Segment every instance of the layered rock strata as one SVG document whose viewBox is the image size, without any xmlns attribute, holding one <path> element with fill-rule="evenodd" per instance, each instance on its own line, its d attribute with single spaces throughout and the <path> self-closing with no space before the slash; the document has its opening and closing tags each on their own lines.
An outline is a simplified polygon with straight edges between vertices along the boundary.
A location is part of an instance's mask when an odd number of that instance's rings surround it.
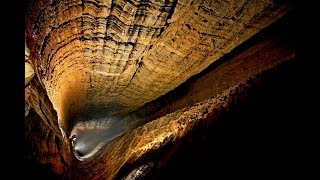
<svg viewBox="0 0 320 180">
<path fill-rule="evenodd" d="M 283 15 L 287 11 L 288 1 L 275 1 L 271 0 L 255 1 L 251 0 L 237 1 L 126 1 L 122 0 L 114 1 L 75 0 L 71 1 L 40 1 L 31 1 L 27 8 L 26 19 L 27 43 L 34 57 L 33 62 L 37 76 L 45 89 L 57 112 L 62 129 L 69 135 L 73 125 L 81 118 L 86 120 L 108 116 L 123 116 L 175 88 L 190 77 L 198 73 L 238 45 Z"/>
</svg>

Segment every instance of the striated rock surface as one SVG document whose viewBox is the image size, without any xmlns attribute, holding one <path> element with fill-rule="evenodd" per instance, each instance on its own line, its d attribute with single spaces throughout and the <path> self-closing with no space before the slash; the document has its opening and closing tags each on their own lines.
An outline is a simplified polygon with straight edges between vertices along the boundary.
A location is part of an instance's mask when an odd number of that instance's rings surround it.
<svg viewBox="0 0 320 180">
<path fill-rule="evenodd" d="M 26 18 L 27 43 L 34 57 L 33 63 L 38 77 L 45 88 L 52 103 L 57 112 L 61 128 L 69 134 L 74 123 L 80 119 L 84 120 L 106 116 L 123 116 L 173 89 L 192 76 L 200 72 L 210 64 L 283 15 L 287 10 L 287 1 L 264 0 L 260 1 L 247 0 L 239 1 L 193 1 L 189 0 L 183 1 L 178 0 L 168 1 L 128 1 L 120 0 L 114 1 L 104 0 L 98 1 L 94 0 L 52 1 L 39 0 L 30 2 L 27 9 Z"/>
<path fill-rule="evenodd" d="M 161 172 L 179 147 L 181 141 L 188 141 L 188 137 L 201 127 L 209 127 L 219 119 L 224 118 L 220 115 L 228 111 L 231 106 L 247 96 L 247 92 L 254 88 L 257 74 L 263 75 L 266 71 L 295 58 L 292 35 L 286 34 L 287 30 L 268 36 L 232 57 L 228 56 L 223 64 L 219 64 L 213 69 L 205 69 L 216 62 L 251 37 L 287 13 L 289 1 L 264 0 L 258 1 L 250 0 L 232 1 L 176 0 L 155 1 L 123 0 L 29 0 L 26 6 L 26 40 L 32 58 L 29 63 L 34 67 L 35 77 L 31 80 L 27 89 L 26 103 L 31 107 L 29 115 L 25 118 L 26 134 L 26 158 L 32 165 L 39 166 L 31 169 L 37 173 L 44 172 L 51 172 L 48 176 L 61 179 L 134 179 L 149 178 L 150 174 Z M 72 155 L 74 150 L 66 139 L 73 134 L 77 134 L 76 146 L 83 143 L 86 153 L 91 154 L 83 162 Z M 112 138 L 121 135 L 106 144 L 106 139 L 110 138 L 110 133 Z M 100 142 L 104 142 L 98 151 L 94 151 Z M 188 80 L 198 74 L 198 79 Z M 199 74 L 204 68 L 208 73 Z M 171 98 L 176 95 L 181 92 L 179 96 Z"/>
<path fill-rule="evenodd" d="M 33 78 L 29 85 L 26 89 L 27 89 L 27 93 L 28 95 L 26 100 L 25 100 L 28 105 L 35 111 L 43 122 L 47 127 L 49 129 L 53 130 L 57 136 L 63 137 L 62 136 L 61 132 L 59 129 L 58 121 L 57 117 L 57 113 L 52 104 L 49 98 L 48 98 L 46 90 L 42 87 L 37 78 Z"/>
<path fill-rule="evenodd" d="M 71 160 L 71 155 L 69 147 L 65 140 L 61 136 L 55 132 L 40 118 L 36 112 L 31 109 L 28 116 L 25 119 L 25 141 L 24 156 L 26 164 L 24 171 L 26 172 L 27 178 L 41 178 L 48 179 L 46 178 L 56 179 L 71 178 L 70 166 Z"/>
<path fill-rule="evenodd" d="M 53 178 L 51 179 L 71 178 L 71 164 L 72 156 L 69 144 L 66 141 L 61 134 L 58 126 L 57 115 L 45 91 L 40 84 L 37 78 L 33 78 L 27 88 L 26 102 L 30 110 L 29 115 L 25 117 L 24 125 L 25 129 L 25 142 L 24 157 L 27 164 L 25 166 L 28 179 L 29 178 Z"/>
<path fill-rule="evenodd" d="M 146 124 L 126 133 L 105 146 L 104 150 L 96 154 L 87 161 L 78 162 L 75 168 L 78 173 L 76 178 L 103 179 L 140 178 L 148 175 L 154 168 L 158 170 L 165 167 L 168 160 L 174 155 L 182 140 L 186 139 L 193 132 L 200 128 L 208 128 L 213 126 L 218 120 L 222 120 L 226 113 L 239 103 L 246 100 L 246 96 L 250 96 L 258 84 L 264 84 L 263 79 L 270 76 L 270 70 L 249 79 L 243 83 L 230 88 L 220 94 L 193 105 L 174 112 Z M 245 123 L 245 119 L 237 119 L 238 123 Z M 284 67 L 291 64 L 287 62 Z M 198 135 L 201 137 L 201 130 Z M 184 172 L 188 174 L 190 172 Z M 215 172 L 214 168 L 212 171 Z"/>
<path fill-rule="evenodd" d="M 285 17 L 271 26 L 255 35 L 251 41 L 243 43 L 240 47 L 221 59 L 217 62 L 215 62 L 199 74 L 193 77 L 165 95 L 144 105 L 124 118 L 128 125 L 125 126 L 134 128 L 147 122 L 158 118 L 167 114 L 204 100 L 210 97 L 218 94 L 229 88 L 238 84 L 253 76 L 273 67 L 282 62 L 294 59 L 296 55 L 295 48 L 295 37 L 293 33 L 293 29 L 292 24 L 288 25 L 288 17 Z"/>
</svg>

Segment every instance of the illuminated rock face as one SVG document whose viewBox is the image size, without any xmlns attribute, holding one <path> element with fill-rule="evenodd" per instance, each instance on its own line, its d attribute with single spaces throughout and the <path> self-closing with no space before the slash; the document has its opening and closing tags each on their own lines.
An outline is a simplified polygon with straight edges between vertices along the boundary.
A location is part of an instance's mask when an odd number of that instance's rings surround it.
<svg viewBox="0 0 320 180">
<path fill-rule="evenodd" d="M 295 84 L 295 80 L 288 78 L 294 74 L 278 76 L 274 75 L 289 67 L 292 68 L 293 61 L 288 61 L 273 69 L 265 71 L 261 74 L 254 76 L 242 83 L 229 88 L 223 92 L 205 100 L 161 117 L 124 134 L 108 144 L 100 151 L 86 161 L 78 162 L 75 169 L 78 173 L 76 178 L 103 179 L 109 179 L 138 178 L 155 177 L 155 179 L 163 179 L 167 176 L 172 177 L 176 176 L 184 178 L 210 176 L 214 177 L 227 176 L 239 176 L 228 172 L 246 171 L 246 169 L 256 169 L 262 172 L 275 173 L 267 170 L 265 161 L 272 162 L 283 156 L 260 148 L 274 147 L 274 143 L 282 143 L 278 135 L 284 132 L 280 129 L 290 126 L 290 119 L 283 120 L 266 107 L 270 106 L 276 98 L 291 98 L 290 96 L 277 92 L 277 88 L 289 90 Z M 264 103 L 262 112 L 269 113 L 263 117 L 259 114 L 255 114 L 250 120 L 250 115 L 237 110 L 242 109 L 250 110 Z M 164 175 L 160 173 L 168 165 L 175 166 L 171 168 L 182 171 L 178 173 L 174 172 Z M 179 154 L 178 153 L 184 154 L 183 161 L 175 165 L 170 164 Z M 258 158 L 264 161 L 244 166 L 243 161 L 251 162 Z M 273 105 L 277 109 L 281 109 L 286 112 L 291 110 L 291 106 L 287 109 L 279 105 Z M 210 143 L 223 139 L 227 141 L 214 144 Z M 291 149 L 285 145 L 276 145 L 281 148 Z M 266 153 L 270 160 L 266 160 L 262 152 Z M 278 127 L 274 128 L 272 121 L 276 121 Z M 256 98 L 265 100 L 262 102 L 252 100 Z M 239 140 L 238 144 L 234 144 L 235 139 Z M 203 158 L 197 160 L 193 156 Z M 278 102 L 283 105 L 284 100 Z M 190 171 L 183 171 L 184 167 Z M 212 147 L 206 147 L 209 143 Z M 277 113 L 281 116 L 286 114 Z M 235 163 L 237 167 L 232 167 Z M 255 98 L 247 98 L 247 96 Z M 209 162 L 206 158 L 210 158 Z"/>
<path fill-rule="evenodd" d="M 87 1 L 83 0 L 67 1 L 41 1 L 29 3 L 26 14 L 26 20 L 27 42 L 34 57 L 35 70 L 56 110 L 63 130 L 69 134 L 75 122 L 89 119 L 109 116 L 114 117 L 123 116 L 173 89 L 190 77 L 200 72 L 210 64 L 283 15 L 286 11 L 287 5 L 285 1 L 278 3 L 272 0 L 258 1 L 189 1 L 126 1 L 122 0 L 114 1 Z"/>
<path fill-rule="evenodd" d="M 49 138 L 41 140 L 37 137 L 30 151 L 39 147 L 39 157 L 46 152 L 51 156 L 35 159 L 42 164 L 51 164 L 54 173 L 64 177 L 91 179 L 111 179 L 117 177 L 138 178 L 158 167 L 158 162 L 143 160 L 154 152 L 167 148 L 168 144 L 176 144 L 204 123 L 213 124 L 219 117 L 212 114 L 225 110 L 234 98 L 234 93 L 243 93 L 252 87 L 244 82 L 254 76 L 276 66 L 282 62 L 294 59 L 295 55 L 290 36 L 285 33 L 265 38 L 243 52 L 239 52 L 217 68 L 202 76 L 196 81 L 179 86 L 191 77 L 198 74 L 239 45 L 287 13 L 289 2 L 272 0 L 254 1 L 249 0 L 213 1 L 106 1 L 100 0 L 48 1 L 40 0 L 28 3 L 26 14 L 26 36 L 36 74 L 30 84 L 31 94 L 28 103 L 42 120 L 39 129 L 27 128 L 27 134 L 33 136 L 38 130 L 42 134 L 49 133 Z M 91 156 L 80 160 L 73 157 L 72 151 Z M 74 150 L 67 140 L 72 134 L 77 134 L 77 139 L 74 143 Z M 105 145 L 107 138 L 115 139 Z M 170 157 L 161 156 L 165 161 Z M 179 93 L 179 97 L 169 97 Z M 175 146 L 173 150 L 163 151 L 173 153 Z M 45 148 L 45 143 L 52 148 Z M 180 89 L 187 86 L 186 90 Z"/>
<path fill-rule="evenodd" d="M 31 106 L 30 113 L 25 118 L 24 126 L 25 128 L 25 140 L 24 155 L 26 163 L 25 172 L 31 174 L 31 178 L 36 178 L 45 179 L 49 177 L 54 179 L 69 178 L 71 177 L 71 165 L 72 155 L 69 144 L 66 141 L 62 136 L 58 126 L 57 115 L 45 91 L 39 82 L 37 78 L 33 78 L 30 83 L 28 90 L 30 94 L 26 99 L 26 103 Z"/>
</svg>

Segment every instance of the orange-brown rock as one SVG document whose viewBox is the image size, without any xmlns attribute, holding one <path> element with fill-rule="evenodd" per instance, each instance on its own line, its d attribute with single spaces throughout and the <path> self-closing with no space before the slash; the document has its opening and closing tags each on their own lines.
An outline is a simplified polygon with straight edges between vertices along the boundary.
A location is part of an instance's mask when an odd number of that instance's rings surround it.
<svg viewBox="0 0 320 180">
<path fill-rule="evenodd" d="M 58 127 L 57 115 L 55 110 L 54 110 L 51 102 L 46 94 L 46 92 L 39 83 L 37 78 L 33 78 L 28 87 L 28 90 L 30 94 L 26 101 L 26 102 L 31 108 L 30 113 L 25 118 L 24 124 L 25 130 L 25 142 L 24 157 L 27 162 L 26 171 L 32 178 L 36 177 L 41 178 L 71 178 L 71 164 L 72 156 L 69 144 L 66 141 L 63 137 Z"/>
<path fill-rule="evenodd" d="M 188 107 L 181 109 L 150 122 L 124 134 L 122 136 L 115 139 L 104 147 L 103 150 L 96 154 L 86 161 L 78 162 L 75 170 L 79 173 L 77 178 L 102 179 L 121 179 L 125 177 L 130 178 L 137 178 L 140 176 L 146 176 L 150 170 L 150 168 L 161 169 L 171 157 L 184 139 L 199 128 L 211 128 L 219 120 L 223 119 L 229 111 L 234 111 L 233 108 L 242 102 L 246 100 L 246 96 L 254 94 L 256 86 L 260 84 L 261 88 L 269 86 L 265 81 L 276 81 L 268 78 L 273 72 L 269 70 L 262 73 L 257 76 L 254 76 L 242 83 L 232 87 L 219 94 Z M 285 62 L 280 66 L 291 67 L 293 62 Z M 240 119 L 236 120 L 245 123 L 245 119 Z M 141 171 L 137 174 L 135 171 Z"/>
<path fill-rule="evenodd" d="M 156 119 L 167 114 L 204 100 L 210 97 L 218 94 L 229 88 L 238 84 L 253 76 L 273 67 L 282 62 L 295 58 L 296 54 L 294 44 L 294 36 L 289 26 L 284 25 L 289 22 L 286 18 L 274 25 L 278 26 L 276 30 L 267 34 L 265 33 L 259 33 L 255 43 L 253 43 L 246 49 L 240 47 L 242 51 L 229 56 L 219 61 L 227 61 L 220 63 L 214 63 L 203 72 L 184 83 L 174 90 L 167 94 L 141 107 L 124 118 L 128 125 L 127 126 L 132 128 L 144 124 L 149 121 Z M 243 44 L 244 46 L 248 46 L 247 44 Z"/>
<path fill-rule="evenodd" d="M 31 107 L 30 114 L 25 118 L 26 134 L 26 159 L 32 163 L 46 168 L 34 168 L 36 172 L 51 171 L 53 177 L 71 179 L 129 179 L 142 178 L 164 168 L 179 148 L 179 144 L 187 140 L 201 127 L 209 127 L 225 117 L 220 115 L 229 111 L 231 107 L 246 98 L 250 91 L 255 88 L 255 83 L 272 69 L 276 69 L 295 60 L 295 52 L 292 33 L 289 29 L 282 29 L 278 26 L 277 32 L 259 39 L 241 51 L 232 51 L 273 23 L 287 15 L 289 10 L 289 1 L 264 0 L 259 1 L 249 0 L 212 1 L 198 0 L 169 0 L 163 1 L 117 0 L 39 0 L 27 2 L 26 15 L 26 41 L 30 50 L 31 64 L 34 69 L 35 75 L 29 84 L 28 90 L 31 94 L 25 101 Z M 107 143 L 92 156 L 82 161 L 74 157 L 73 150 L 67 140 L 72 132 L 90 130 L 98 137 L 103 131 L 113 126 L 114 122 L 120 123 L 119 127 L 130 130 Z M 104 118 L 112 118 L 113 121 L 103 121 Z"/>
<path fill-rule="evenodd" d="M 76 0 L 72 1 L 49 1 L 41 0 L 31 2 L 27 9 L 26 18 L 27 44 L 33 54 L 36 74 L 47 91 L 50 99 L 57 112 L 62 129 L 69 134 L 72 129 L 71 125 L 80 118 L 90 119 L 99 116 L 123 116 L 175 88 L 190 77 L 200 72 L 213 62 L 283 15 L 287 11 L 288 1 L 276 1 L 272 0 L 254 1 L 250 0 L 240 1 L 128 1 L 121 0 L 115 1 Z"/>
</svg>

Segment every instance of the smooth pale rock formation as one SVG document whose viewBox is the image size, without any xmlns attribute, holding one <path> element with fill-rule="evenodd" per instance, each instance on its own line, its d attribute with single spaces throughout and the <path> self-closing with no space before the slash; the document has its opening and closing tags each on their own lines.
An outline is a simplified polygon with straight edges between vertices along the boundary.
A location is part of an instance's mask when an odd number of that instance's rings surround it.
<svg viewBox="0 0 320 180">
<path fill-rule="evenodd" d="M 27 62 L 25 62 L 25 85 L 26 85 L 30 82 L 34 75 L 34 70 L 32 65 Z"/>
<path fill-rule="evenodd" d="M 33 77 L 35 73 L 34 71 L 34 67 L 28 62 L 30 54 L 30 51 L 26 44 L 25 45 L 25 85 L 26 85 L 30 82 Z"/>
</svg>

